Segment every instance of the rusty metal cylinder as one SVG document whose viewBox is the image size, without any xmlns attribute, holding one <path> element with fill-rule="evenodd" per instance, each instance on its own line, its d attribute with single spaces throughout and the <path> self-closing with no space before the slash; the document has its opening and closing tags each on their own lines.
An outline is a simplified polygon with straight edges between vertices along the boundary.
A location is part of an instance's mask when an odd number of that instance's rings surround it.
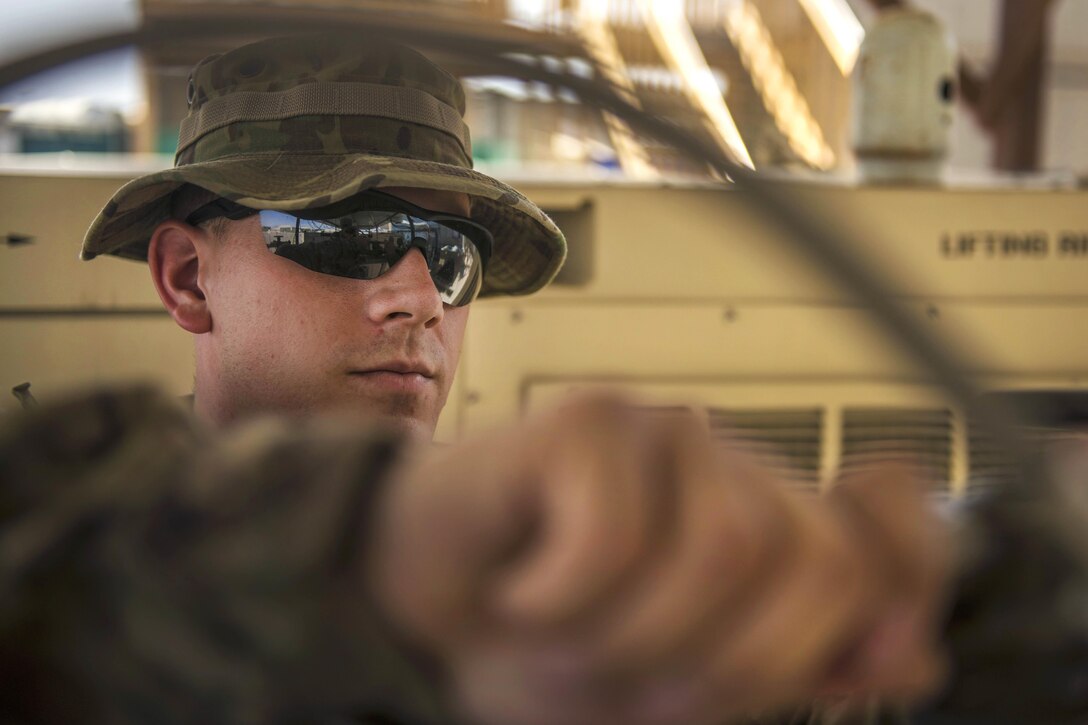
<svg viewBox="0 0 1088 725">
<path fill-rule="evenodd" d="M 931 14 L 916 9 L 899 8 L 884 11 L 869 30 L 861 46 L 853 78 L 852 143 L 862 179 L 877 181 L 933 181 L 940 177 L 947 152 L 955 92 L 954 55 L 951 41 L 940 21 Z"/>
</svg>

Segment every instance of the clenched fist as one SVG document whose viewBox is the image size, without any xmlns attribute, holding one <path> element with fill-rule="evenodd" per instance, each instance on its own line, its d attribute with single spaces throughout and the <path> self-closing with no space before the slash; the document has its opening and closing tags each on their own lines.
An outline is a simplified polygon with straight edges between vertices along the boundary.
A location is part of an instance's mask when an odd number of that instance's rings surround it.
<svg viewBox="0 0 1088 725">
<path fill-rule="evenodd" d="M 611 398 L 582 399 L 490 437 L 437 451 L 404 467 L 379 505 L 369 576 L 379 603 L 405 634 L 440 659 L 450 676 L 450 696 L 461 711 L 477 722 L 510 725 L 599 725 L 603 723 L 721 723 L 736 715 L 804 704 L 822 695 L 918 698 L 938 683 L 942 669 L 934 637 L 947 573 L 944 532 L 930 511 L 909 467 L 892 463 L 845 479 L 823 500 L 792 493 L 745 451 L 716 444 L 694 416 L 651 414 Z"/>
</svg>

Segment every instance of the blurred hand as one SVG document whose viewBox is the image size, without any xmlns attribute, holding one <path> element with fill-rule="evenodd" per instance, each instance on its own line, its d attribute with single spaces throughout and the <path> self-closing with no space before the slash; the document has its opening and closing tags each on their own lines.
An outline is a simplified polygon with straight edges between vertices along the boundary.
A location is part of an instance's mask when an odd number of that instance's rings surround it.
<svg viewBox="0 0 1088 725">
<path fill-rule="evenodd" d="M 737 714 L 804 704 L 821 695 L 919 697 L 938 684 L 943 668 L 934 640 L 947 569 L 944 536 L 909 468 L 895 463 L 851 476 L 823 500 L 792 493 L 742 450 L 714 444 L 703 424 L 691 416 L 649 414 L 612 399 L 592 398 L 567 405 L 518 427 L 415 460 L 390 487 L 377 513 L 371 576 L 377 599 L 403 631 L 444 661 L 458 706 L 477 722 L 510 725 L 632 723 L 720 723 Z"/>
</svg>

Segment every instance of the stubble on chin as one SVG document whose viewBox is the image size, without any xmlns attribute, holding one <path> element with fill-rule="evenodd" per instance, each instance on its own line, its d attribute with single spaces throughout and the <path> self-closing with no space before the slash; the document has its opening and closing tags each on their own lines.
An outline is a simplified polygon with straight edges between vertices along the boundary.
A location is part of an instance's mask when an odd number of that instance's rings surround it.
<svg viewBox="0 0 1088 725">
<path fill-rule="evenodd" d="M 435 402 L 410 393 L 392 393 L 377 400 L 364 403 L 365 408 L 362 412 L 381 421 L 392 428 L 403 431 L 411 436 L 430 439 L 433 435 L 437 422 L 438 413 L 433 409 Z"/>
</svg>

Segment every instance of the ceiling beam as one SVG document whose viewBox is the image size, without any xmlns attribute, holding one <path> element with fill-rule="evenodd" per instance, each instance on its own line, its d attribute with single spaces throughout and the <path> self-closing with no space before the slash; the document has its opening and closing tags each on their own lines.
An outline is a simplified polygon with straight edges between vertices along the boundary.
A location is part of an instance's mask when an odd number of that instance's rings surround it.
<svg viewBox="0 0 1088 725">
<path fill-rule="evenodd" d="M 601 0 L 577 0 L 575 10 L 575 31 L 583 40 L 587 54 L 600 74 L 611 83 L 617 94 L 634 107 L 641 108 L 641 104 L 627 71 L 625 62 L 608 19 L 608 3 Z M 644 179 L 658 177 L 659 173 L 652 163 L 648 152 L 635 136 L 626 122 L 608 111 L 601 112 L 611 142 L 623 171 L 632 178 Z"/>
<path fill-rule="evenodd" d="M 754 164 L 737 128 L 733 117 L 715 80 L 685 15 L 685 6 L 672 0 L 637 0 L 644 24 L 656 48 L 669 67 L 681 77 L 685 94 L 691 106 L 698 110 L 708 131 L 725 154 L 739 164 L 754 169 Z"/>
</svg>

